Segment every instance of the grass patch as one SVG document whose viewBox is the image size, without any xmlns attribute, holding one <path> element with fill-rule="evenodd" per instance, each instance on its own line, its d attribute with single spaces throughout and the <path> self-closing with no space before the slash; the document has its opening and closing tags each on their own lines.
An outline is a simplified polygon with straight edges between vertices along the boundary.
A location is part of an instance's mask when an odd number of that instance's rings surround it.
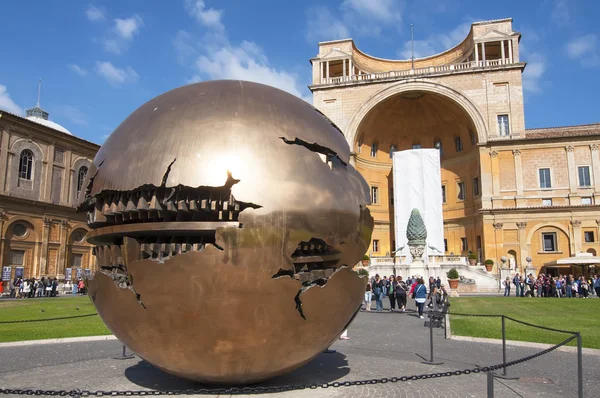
<svg viewBox="0 0 600 398">
<path fill-rule="evenodd" d="M 600 302 L 597 298 L 579 299 L 496 297 L 451 298 L 450 312 L 474 314 L 502 314 L 519 320 L 537 325 L 581 333 L 583 347 L 600 349 L 600 323 L 599 310 Z M 501 339 L 501 318 L 470 317 L 451 315 L 451 327 L 453 335 Z M 560 343 L 571 335 L 548 331 L 519 324 L 506 319 L 506 340 L 513 340 L 554 344 Z M 569 346 L 576 346 L 576 340 L 569 342 Z"/>
<path fill-rule="evenodd" d="M 81 318 L 10 324 L 0 324 L 0 342 L 73 337 L 104 335 L 111 334 L 98 315 Z M 72 298 L 47 298 L 0 301 L 0 322 L 4 321 L 38 319 L 74 316 L 96 313 L 96 309 L 86 295 Z"/>
</svg>

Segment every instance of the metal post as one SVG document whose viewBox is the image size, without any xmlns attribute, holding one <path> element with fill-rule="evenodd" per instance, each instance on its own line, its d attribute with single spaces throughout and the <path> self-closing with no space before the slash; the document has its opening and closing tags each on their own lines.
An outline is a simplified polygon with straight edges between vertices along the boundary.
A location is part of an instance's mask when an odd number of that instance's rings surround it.
<svg viewBox="0 0 600 398">
<path fill-rule="evenodd" d="M 430 311 L 428 317 L 429 315 L 429 321 L 430 353 L 430 358 L 431 359 L 422 361 L 422 363 L 432 365 L 439 365 L 444 363 L 442 362 L 435 362 L 434 360 L 433 347 L 433 321 L 432 312 Z"/>
<path fill-rule="evenodd" d="M 582 342 L 582 338 L 580 333 L 578 331 L 577 336 L 577 360 L 578 382 L 578 398 L 584 398 L 583 385 L 583 369 Z"/>
<path fill-rule="evenodd" d="M 500 377 L 499 378 L 511 380 L 518 379 L 518 377 L 510 377 L 507 375 L 507 371 L 506 362 L 507 362 L 506 355 L 506 336 L 505 321 L 505 317 L 503 314 L 501 317 L 502 345 L 502 358 L 503 368 L 502 375 L 496 375 L 496 377 Z"/>
<path fill-rule="evenodd" d="M 492 371 L 488 371 L 490 372 L 487 372 L 487 398 L 493 398 L 494 396 L 494 375 Z"/>
<path fill-rule="evenodd" d="M 123 360 L 126 359 L 131 359 L 135 357 L 135 354 L 131 353 L 132 354 L 127 354 L 127 348 L 123 343 L 122 348 L 122 353 L 119 357 L 119 355 L 113 357 L 113 359 Z"/>
</svg>

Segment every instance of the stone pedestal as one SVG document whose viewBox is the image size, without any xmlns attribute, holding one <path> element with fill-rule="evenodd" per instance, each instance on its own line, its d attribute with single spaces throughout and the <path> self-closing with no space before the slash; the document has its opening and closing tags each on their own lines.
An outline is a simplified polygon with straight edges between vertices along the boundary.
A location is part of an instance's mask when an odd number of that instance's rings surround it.
<svg viewBox="0 0 600 398">
<path fill-rule="evenodd" d="M 501 282 L 507 279 L 505 278 L 508 277 L 512 282 L 512 274 L 514 271 L 510 268 L 508 266 L 504 265 L 504 266 L 500 268 L 500 278 Z"/>
</svg>

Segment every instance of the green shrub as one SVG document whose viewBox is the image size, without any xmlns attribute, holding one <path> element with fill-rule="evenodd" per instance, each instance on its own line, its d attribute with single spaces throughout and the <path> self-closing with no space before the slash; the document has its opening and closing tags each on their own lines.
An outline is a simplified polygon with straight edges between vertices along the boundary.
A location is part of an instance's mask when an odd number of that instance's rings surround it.
<svg viewBox="0 0 600 398">
<path fill-rule="evenodd" d="M 366 269 L 362 268 L 358 270 L 358 274 L 361 276 L 363 276 L 363 275 L 367 277 L 369 276 L 369 273 Z"/>
<path fill-rule="evenodd" d="M 468 255 L 468 259 L 477 259 L 477 255 L 473 253 L 471 253 Z"/>
<path fill-rule="evenodd" d="M 365 254 L 362 258 L 363 261 L 369 261 L 370 259 L 370 257 L 369 256 Z"/>
<path fill-rule="evenodd" d="M 485 264 L 489 265 L 493 265 L 494 263 L 494 261 L 490 259 L 486 259 L 484 263 Z"/>
<path fill-rule="evenodd" d="M 459 274 L 455 267 L 451 269 L 451 270 L 447 272 L 447 278 L 450 279 L 459 279 Z"/>
</svg>

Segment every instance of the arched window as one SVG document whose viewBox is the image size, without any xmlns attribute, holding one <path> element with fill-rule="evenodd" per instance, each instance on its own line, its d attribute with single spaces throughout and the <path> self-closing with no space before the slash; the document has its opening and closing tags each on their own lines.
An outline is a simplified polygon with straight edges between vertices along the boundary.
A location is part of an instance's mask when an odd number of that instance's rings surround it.
<svg viewBox="0 0 600 398">
<path fill-rule="evenodd" d="M 83 167 L 80 167 L 78 172 L 77 189 L 77 193 L 81 192 L 86 175 L 87 175 L 88 169 L 86 166 L 81 166 Z"/>
<path fill-rule="evenodd" d="M 30 150 L 26 149 L 21 152 L 20 156 L 19 167 L 19 178 L 30 180 L 32 179 L 33 159 L 33 154 Z"/>
</svg>

